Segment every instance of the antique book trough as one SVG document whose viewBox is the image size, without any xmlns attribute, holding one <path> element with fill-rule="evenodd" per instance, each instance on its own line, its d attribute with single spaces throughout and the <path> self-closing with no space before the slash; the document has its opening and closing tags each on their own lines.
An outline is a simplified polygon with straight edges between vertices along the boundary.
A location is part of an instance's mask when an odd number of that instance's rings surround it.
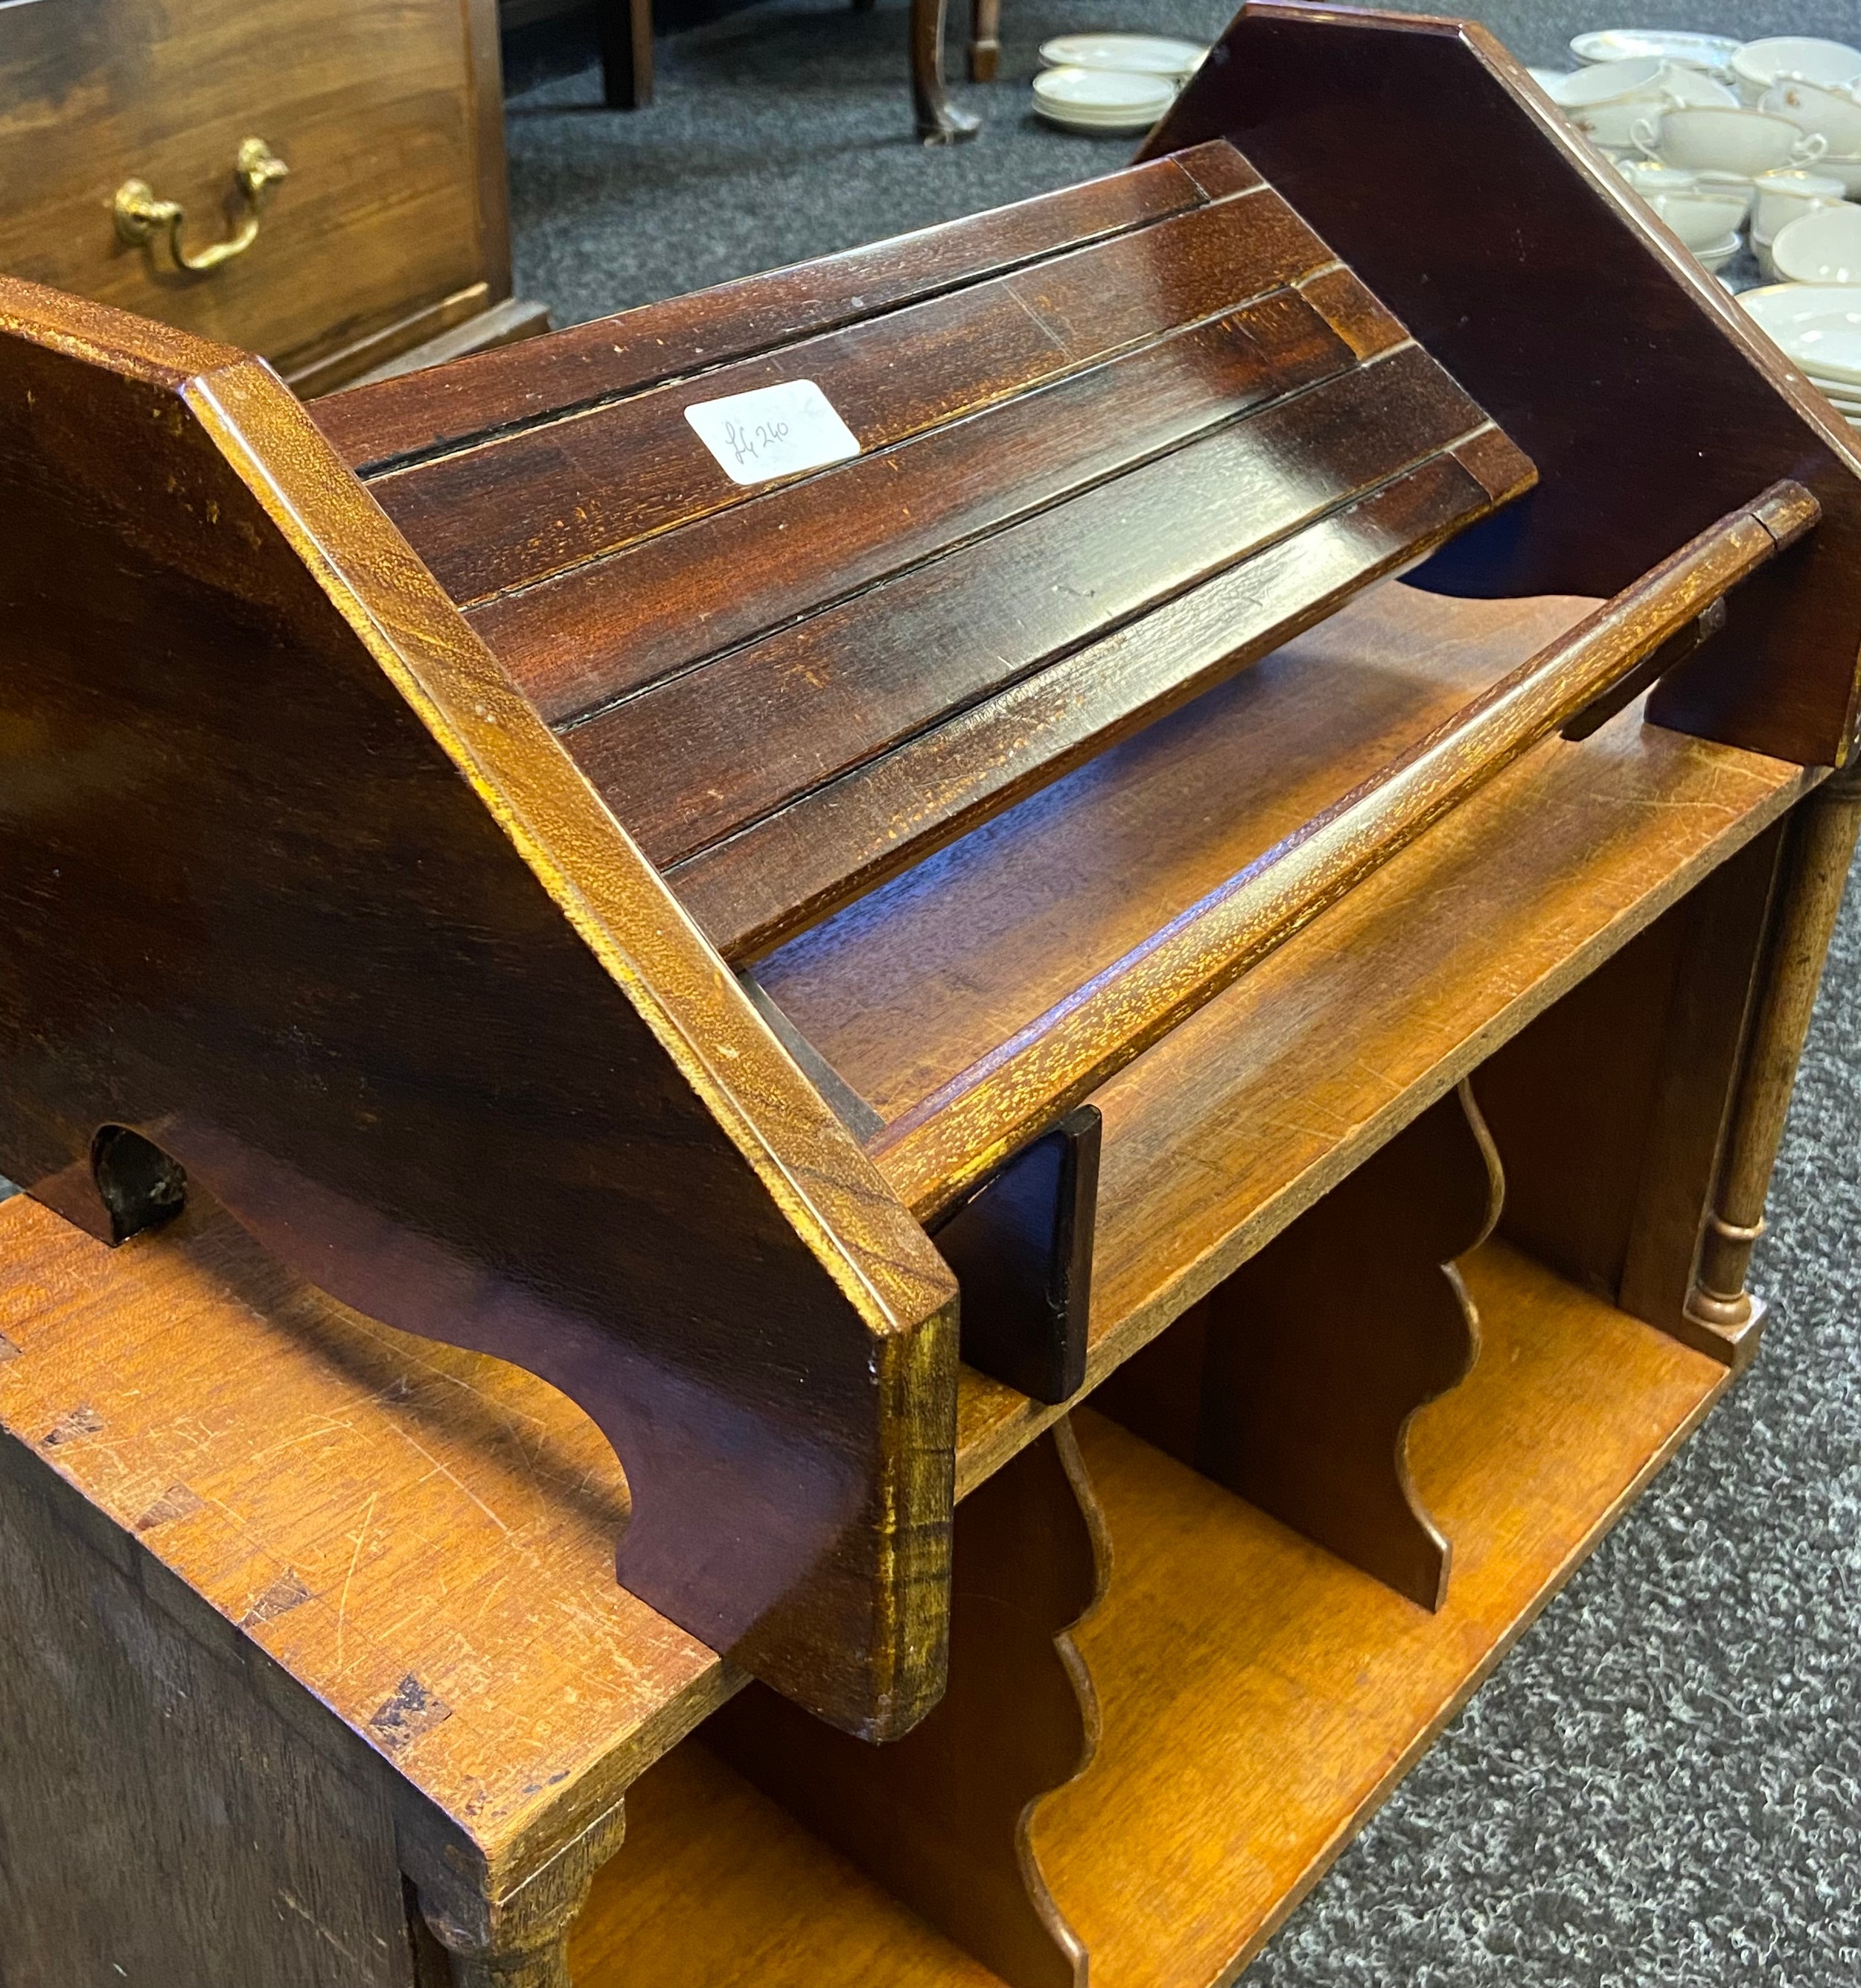
<svg viewBox="0 0 1861 1988">
<path fill-rule="evenodd" d="M 28 1190 L 5 1231 L 41 1266 L 12 1300 L 0 1420 L 39 1417 L 32 1290 L 108 1290 L 130 1355 L 137 1266 L 256 1249 L 312 1308 L 517 1364 L 586 1412 L 626 1472 L 618 1580 L 743 1693 L 704 1728 L 714 1753 L 973 1958 L 890 1979 L 1049 1980 L 1211 1980 L 1240 1962 L 1756 1344 L 1744 1273 L 1846 857 L 1861 623 L 1861 469 L 1849 436 L 1478 29 L 1290 4 L 1248 7 L 1133 167 L 1042 199 L 302 407 L 255 360 L 18 282 L 0 282 L 0 1169 Z M 1076 1435 L 1137 1513 L 1139 1590 L 1231 1519 L 1159 1520 L 1143 1473 L 1291 1546 L 1273 1584 L 1358 1582 L 1314 1614 L 1397 1609 L 1406 1637 L 1455 1607 L 1450 1547 L 1474 1551 L 1479 1620 L 1418 1702 L 1286 1746 L 1352 1756 L 1332 1795 L 1283 1794 L 1275 1873 L 1214 1942 L 1091 1931 L 1090 1835 L 1040 1851 L 1035 1803 L 1077 1772 L 1095 1717 L 1071 1632 L 1106 1577 Z M 424 1685 L 388 1721 L 346 1706 L 342 1613 L 333 1671 L 291 1673 L 424 1792 L 395 1852 L 468 1980 L 566 1981 L 572 1912 L 497 1915 L 618 1808 L 624 1783 L 729 1694 L 684 1675 L 630 1726 L 627 1769 L 564 1766 L 498 1822 L 400 1753 Z M 1549 1394 L 1586 1401 L 1582 1457 L 1532 1507 L 1538 1546 L 1484 1559 L 1429 1507 L 1409 1433 L 1434 1397 L 1495 1487 L 1522 1481 L 1504 1434 L 1551 1412 L 1479 1369 L 1470 1290 L 1515 1362 L 1563 1347 Z M 86 1423 L 68 1402 L 49 1458 L 82 1489 Z M 204 1286 L 166 1339 L 240 1329 Z M 724 1910 L 664 1936 L 687 1955 L 738 1939 Z M 610 1979 L 672 1980 L 637 1927 Z M 1234 1637 L 1176 1625 L 1184 1665 Z"/>
</svg>

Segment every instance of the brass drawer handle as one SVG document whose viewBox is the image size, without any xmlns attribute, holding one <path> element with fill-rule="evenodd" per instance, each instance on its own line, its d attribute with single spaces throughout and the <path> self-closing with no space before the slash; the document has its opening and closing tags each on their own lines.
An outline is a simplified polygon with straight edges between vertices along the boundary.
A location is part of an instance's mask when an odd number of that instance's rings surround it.
<svg viewBox="0 0 1861 1988">
<path fill-rule="evenodd" d="M 183 248 L 181 238 L 185 217 L 181 205 L 157 198 L 146 181 L 131 178 L 117 189 L 112 205 L 118 235 L 125 242 L 145 245 L 165 230 L 175 264 L 190 272 L 209 272 L 245 252 L 258 238 L 262 205 L 272 185 L 287 175 L 288 168 L 261 138 L 248 137 L 239 146 L 235 174 L 246 204 L 246 213 L 235 235 L 191 255 Z"/>
</svg>

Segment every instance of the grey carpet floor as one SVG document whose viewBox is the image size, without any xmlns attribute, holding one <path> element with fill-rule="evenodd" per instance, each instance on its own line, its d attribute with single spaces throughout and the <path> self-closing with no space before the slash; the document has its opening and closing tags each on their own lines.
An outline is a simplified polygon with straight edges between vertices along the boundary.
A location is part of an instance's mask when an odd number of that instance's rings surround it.
<svg viewBox="0 0 1861 1988">
<path fill-rule="evenodd" d="M 1861 1637 L 1861 904 L 1851 892 L 1792 1117 L 1755 1278 L 1775 1307 L 1764 1359 L 1585 1569 L 1246 1976 L 1249 1988 L 1764 1983 L 1782 1988 L 1854 1988 L 1861 1980 L 1861 1737 L 1856 1679 Z M 1039 42 L 1069 27 L 1124 25 L 1208 37 L 1227 17 L 1222 0 L 1006 0 L 1005 80 L 961 95 L 988 122 L 971 144 L 924 150 L 910 140 L 900 0 L 861 16 L 827 1 L 778 0 L 661 42 L 659 102 L 633 116 L 603 112 L 593 71 L 556 76 L 515 96 L 508 125 L 521 285 L 569 322 L 1015 198 L 1117 166 L 1126 143 L 1069 137 L 1039 125 L 1025 107 Z M 1861 34 L 1861 0 L 1637 0 L 1636 5 L 1489 2 L 1478 11 L 1526 61 L 1556 64 L 1569 33 L 1623 19 L 1728 32 Z"/>
</svg>

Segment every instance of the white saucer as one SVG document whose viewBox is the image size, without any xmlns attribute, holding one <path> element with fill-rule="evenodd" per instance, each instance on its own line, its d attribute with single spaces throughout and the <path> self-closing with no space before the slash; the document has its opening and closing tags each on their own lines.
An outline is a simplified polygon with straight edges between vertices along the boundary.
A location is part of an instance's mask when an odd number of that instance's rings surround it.
<svg viewBox="0 0 1861 1988">
<path fill-rule="evenodd" d="M 1782 283 L 1744 292 L 1738 300 L 1754 320 L 1803 370 L 1861 394 L 1861 286 Z"/>
<path fill-rule="evenodd" d="M 1185 78 L 1196 69 L 1208 52 L 1207 46 L 1179 39 L 1138 34 L 1099 32 L 1066 35 L 1048 41 L 1039 50 L 1042 62 L 1049 66 L 1171 78 Z"/>
<path fill-rule="evenodd" d="M 1034 106 L 1039 114 L 1066 128 L 1088 132 L 1130 133 L 1147 131 L 1168 110 L 1177 93 L 1174 84 L 1167 77 L 1062 66 L 1042 72 L 1032 84 Z"/>
<path fill-rule="evenodd" d="M 1707 248 L 1691 252 L 1707 270 L 1715 273 L 1727 265 L 1738 253 L 1741 245 L 1740 237 L 1734 230 L 1720 242 Z"/>
<path fill-rule="evenodd" d="M 1572 54 L 1580 61 L 1589 64 L 1654 56 L 1685 66 L 1715 73 L 1726 69 L 1742 44 L 1738 39 L 1690 32 L 1657 29 L 1619 29 L 1579 34 L 1569 43 Z"/>
</svg>

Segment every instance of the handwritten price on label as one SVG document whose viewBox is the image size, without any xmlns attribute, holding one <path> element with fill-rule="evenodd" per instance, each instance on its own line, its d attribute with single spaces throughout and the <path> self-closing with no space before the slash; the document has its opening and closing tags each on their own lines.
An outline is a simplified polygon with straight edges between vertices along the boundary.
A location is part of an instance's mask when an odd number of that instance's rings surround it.
<svg viewBox="0 0 1861 1988">
<path fill-rule="evenodd" d="M 859 441 L 814 380 L 801 379 L 711 401 L 694 403 L 684 409 L 687 421 L 732 482 L 745 487 L 789 476 L 860 455 Z"/>
<path fill-rule="evenodd" d="M 733 466 L 740 467 L 748 463 L 761 463 L 764 449 L 775 454 L 793 432 L 791 423 L 781 419 L 756 424 L 753 431 L 727 418 L 724 426 L 724 444 L 733 451 Z"/>
</svg>

